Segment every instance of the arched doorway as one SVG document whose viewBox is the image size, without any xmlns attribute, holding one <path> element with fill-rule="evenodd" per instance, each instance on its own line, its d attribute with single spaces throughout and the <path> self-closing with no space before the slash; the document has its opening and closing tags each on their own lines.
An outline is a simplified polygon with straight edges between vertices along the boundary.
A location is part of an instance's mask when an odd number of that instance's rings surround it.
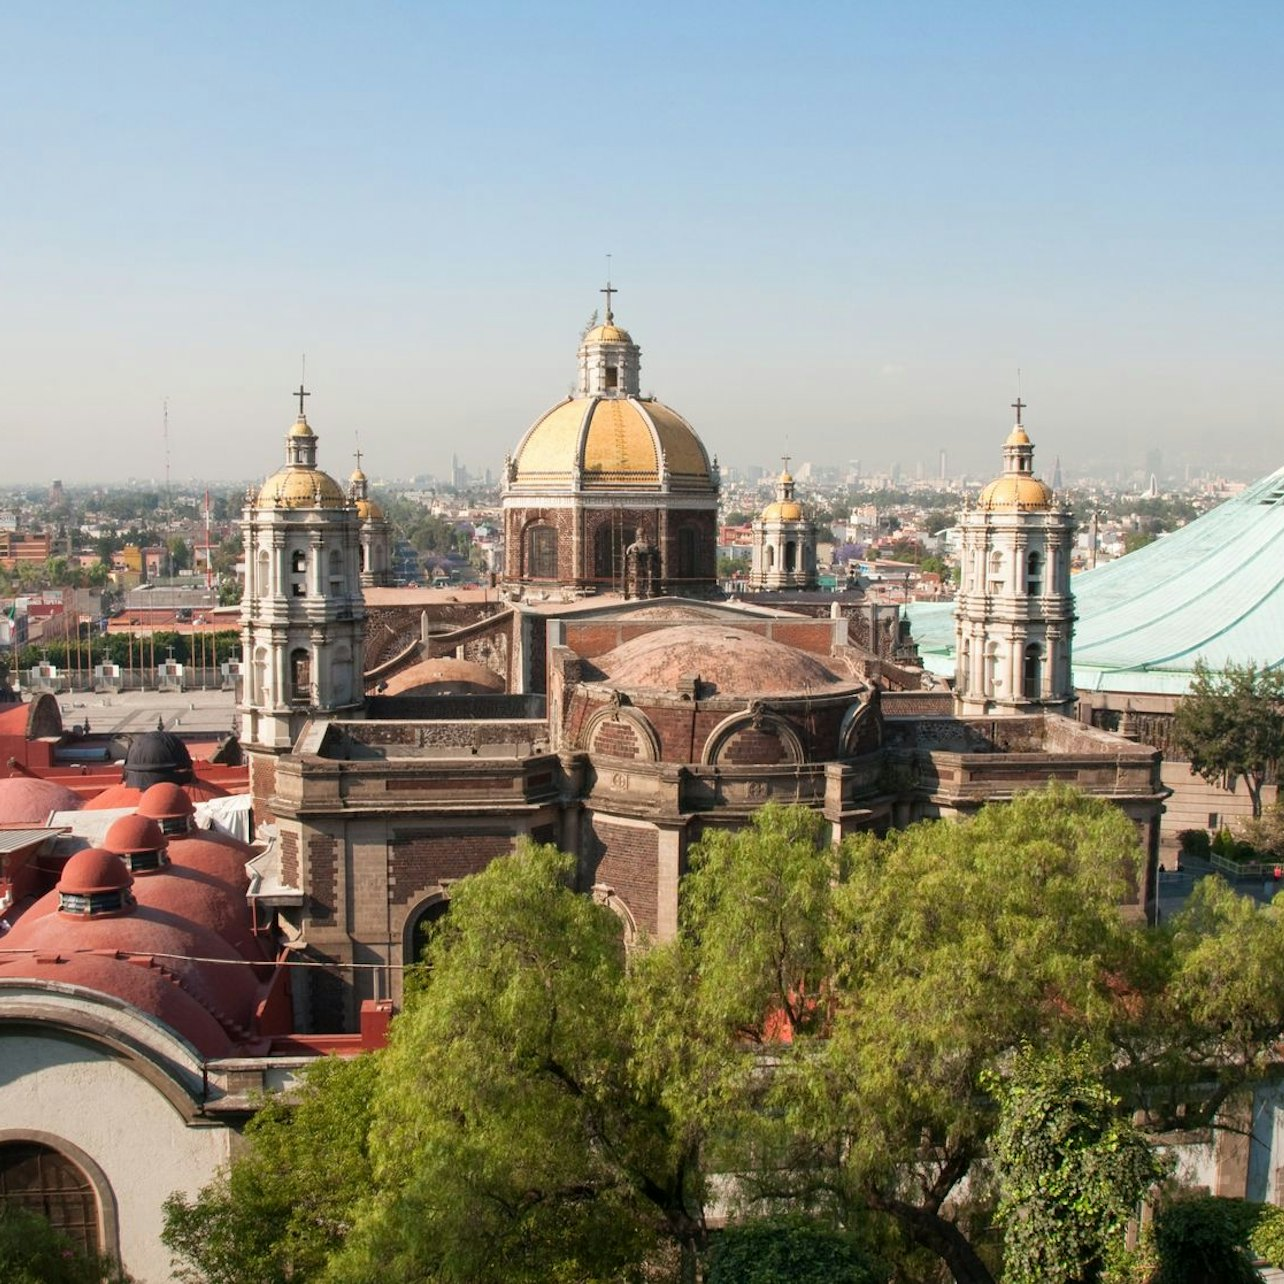
<svg viewBox="0 0 1284 1284">
<path fill-rule="evenodd" d="M 443 892 L 438 892 L 426 899 L 407 919 L 403 940 L 403 961 L 406 966 L 421 963 L 433 929 L 448 913 L 450 905 L 449 897 Z"/>
<path fill-rule="evenodd" d="M 21 1207 L 45 1217 L 53 1227 L 93 1255 L 103 1252 L 98 1195 L 90 1179 L 78 1165 L 54 1148 L 34 1141 L 20 1140 L 0 1143 L 0 1203 L 7 1207 Z"/>
</svg>

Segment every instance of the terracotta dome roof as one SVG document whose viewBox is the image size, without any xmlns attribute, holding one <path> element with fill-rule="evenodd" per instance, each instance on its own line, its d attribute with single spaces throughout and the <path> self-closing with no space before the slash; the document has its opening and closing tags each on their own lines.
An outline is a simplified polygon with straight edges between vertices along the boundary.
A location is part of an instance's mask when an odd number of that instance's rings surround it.
<svg viewBox="0 0 1284 1284">
<path fill-rule="evenodd" d="M 156 852 L 165 848 L 167 841 L 158 823 L 153 819 L 136 814 L 119 818 L 108 829 L 103 841 L 103 849 L 121 856 L 139 852 Z"/>
<path fill-rule="evenodd" d="M 657 629 L 633 639 L 591 661 L 613 687 L 672 692 L 680 679 L 698 674 L 703 684 L 713 687 L 717 694 L 747 696 L 812 692 L 847 685 L 847 680 L 836 675 L 816 656 L 753 633 L 713 624 L 687 625 Z"/>
<path fill-rule="evenodd" d="M 73 986 L 117 999 L 155 1018 L 209 1058 L 227 1056 L 233 1049 L 232 1039 L 211 1012 L 175 981 L 173 972 L 157 962 L 145 965 L 116 955 L 66 951 L 45 954 L 38 958 L 34 953 L 0 954 L 0 980 L 31 980 Z"/>
<path fill-rule="evenodd" d="M 21 917 L 5 938 L 6 948 L 65 955 L 99 951 L 154 958 L 227 1032 L 240 1039 L 250 1036 L 261 985 L 242 956 L 215 932 L 163 908 L 141 904 L 124 916 L 88 916 L 72 922 L 60 914 Z M 139 882 L 159 886 L 164 876 Z M 120 858 L 112 855 L 110 859 L 123 868 Z"/>
<path fill-rule="evenodd" d="M 380 694 L 397 695 L 428 688 L 432 694 L 452 693 L 489 692 L 502 693 L 505 689 L 504 679 L 484 665 L 451 657 L 443 657 L 423 661 L 397 673 L 388 679 L 386 687 Z"/>
<path fill-rule="evenodd" d="M 126 808 L 138 808 L 146 790 L 123 783 L 109 787 L 84 804 L 84 810 L 114 810 Z M 195 775 L 192 780 L 180 786 L 176 785 L 192 803 L 209 799 L 229 796 L 227 789 Z"/>
<path fill-rule="evenodd" d="M 84 801 L 72 791 L 52 781 L 16 776 L 0 780 L 0 823 L 14 824 L 29 823 L 43 825 L 53 812 L 80 810 Z"/>
<path fill-rule="evenodd" d="M 88 847 L 80 850 L 70 857 L 63 869 L 57 885 L 58 894 L 85 896 L 128 888 L 133 882 L 133 876 L 119 855 L 101 848 Z"/>
<path fill-rule="evenodd" d="M 270 937 L 256 937 L 253 931 L 251 912 L 245 895 L 248 885 L 242 864 L 240 885 L 233 885 L 220 875 L 197 868 L 189 861 L 172 861 L 155 874 L 136 879 L 133 889 L 138 905 L 156 909 L 201 926 L 217 935 L 241 957 L 251 962 L 265 964 L 270 961 Z"/>
<path fill-rule="evenodd" d="M 172 865 L 191 869 L 219 880 L 242 897 L 250 881 L 244 865 L 254 856 L 253 849 L 229 835 L 205 830 L 197 830 L 184 835 L 170 836 L 167 851 Z"/>
<path fill-rule="evenodd" d="M 356 507 L 358 515 L 362 521 L 377 521 L 386 519 L 382 506 L 373 500 L 363 498 L 356 501 Z"/>
<path fill-rule="evenodd" d="M 588 397 L 570 398 L 551 409 L 530 428 L 517 448 L 512 463 L 513 489 L 639 489 L 657 492 L 666 483 L 671 490 L 711 491 L 715 488 L 710 460 L 696 432 L 681 415 L 658 401 L 632 397 Z"/>
<path fill-rule="evenodd" d="M 150 786 L 141 796 L 138 807 L 138 814 L 156 820 L 174 819 L 194 815 L 194 806 L 189 796 L 177 785 L 167 781 Z"/>
</svg>

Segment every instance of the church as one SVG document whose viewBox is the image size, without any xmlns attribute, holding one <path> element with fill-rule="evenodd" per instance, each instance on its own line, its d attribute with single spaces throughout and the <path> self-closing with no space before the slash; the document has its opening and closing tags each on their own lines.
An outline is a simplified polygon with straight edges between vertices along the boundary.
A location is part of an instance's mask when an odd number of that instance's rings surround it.
<svg viewBox="0 0 1284 1284">
<path fill-rule="evenodd" d="M 1066 718 L 1073 606 L 1069 586 L 1070 516 L 1033 472 L 1033 445 L 1019 421 L 1003 446 L 1004 469 L 966 519 L 965 581 L 957 619 L 966 668 L 956 697 L 901 660 L 867 605 L 814 594 L 814 537 L 787 469 L 755 527 L 753 588 L 799 591 L 725 598 L 716 589 L 718 461 L 679 412 L 640 392 L 641 348 L 616 321 L 608 293 L 607 318 L 580 339 L 577 392 L 539 416 L 519 438 L 503 469 L 504 573 L 499 593 L 482 602 L 443 602 L 441 594 L 377 587 L 370 572 L 389 563 L 362 473 L 345 488 L 319 468 L 318 438 L 302 409 L 285 436 L 285 466 L 248 496 L 243 523 L 248 571 L 241 619 L 248 672 L 239 709 L 256 819 L 271 843 L 255 864 L 254 905 L 292 953 L 325 966 L 299 970 L 293 989 L 296 1028 L 314 1033 L 354 1031 L 364 1001 L 400 1001 L 403 969 L 419 955 L 426 925 L 448 910 L 452 885 L 528 836 L 574 855 L 578 889 L 613 908 L 630 943 L 672 934 L 689 850 L 709 828 L 741 825 L 766 801 L 802 804 L 822 812 L 833 836 L 967 814 L 984 803 L 1057 778 L 1109 796 L 1135 820 L 1151 860 L 1134 896 L 1139 913 L 1151 904 L 1163 796 L 1156 751 Z"/>
</svg>

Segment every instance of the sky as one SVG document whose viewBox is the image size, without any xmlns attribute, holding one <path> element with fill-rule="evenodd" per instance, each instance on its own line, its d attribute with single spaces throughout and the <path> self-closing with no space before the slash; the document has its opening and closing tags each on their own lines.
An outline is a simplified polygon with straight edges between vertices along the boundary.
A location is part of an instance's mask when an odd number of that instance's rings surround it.
<svg viewBox="0 0 1284 1284">
<path fill-rule="evenodd" d="M 99 482 L 164 475 L 166 403 L 171 476 L 249 481 L 280 466 L 303 356 L 321 467 L 346 477 L 358 439 L 371 478 L 448 473 L 451 461 L 496 473 L 531 421 L 571 390 L 579 334 L 600 300 L 609 256 L 617 317 L 642 347 L 642 386 L 684 414 L 723 463 L 745 466 L 778 458 L 934 471 L 943 448 L 951 472 L 995 473 L 1019 386 L 1040 473 L 1111 475 L 1139 468 L 1156 449 L 1166 469 L 1201 468 L 1253 476 L 1282 464 L 1284 256 L 1281 252 L 1284 5 L 1273 2 L 1016 4 L 975 2 L 503 3 L 92 3 L 7 0 L 0 16 L 0 483 Z"/>
</svg>

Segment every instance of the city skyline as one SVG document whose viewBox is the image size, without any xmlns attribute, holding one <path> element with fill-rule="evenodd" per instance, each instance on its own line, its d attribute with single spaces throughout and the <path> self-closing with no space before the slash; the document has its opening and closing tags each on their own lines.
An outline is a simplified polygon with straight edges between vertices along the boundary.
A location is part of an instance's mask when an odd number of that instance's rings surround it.
<svg viewBox="0 0 1284 1284">
<path fill-rule="evenodd" d="M 1173 470 L 1237 465 L 1249 477 L 1277 467 L 1281 274 L 1271 225 L 1282 193 L 1271 137 L 1284 13 L 1262 3 L 1207 10 L 1149 4 L 1048 14 L 1001 3 L 968 15 L 946 6 L 713 6 L 637 17 L 578 5 L 317 12 L 232 5 L 214 12 L 26 6 L 9 15 L 1 63 L 7 119 L 0 402 L 9 477 L 81 483 L 163 473 L 162 405 L 168 400 L 171 475 L 234 480 L 276 468 L 304 353 L 323 465 L 344 475 L 358 436 L 372 476 L 446 475 L 451 457 L 496 472 L 527 427 L 573 384 L 578 333 L 600 302 L 610 259 L 617 318 L 643 347 L 642 385 L 683 413 L 723 461 L 900 459 L 909 473 L 947 447 L 952 473 L 992 473 L 1019 385 L 1042 467 L 1139 469 L 1157 447 Z"/>
</svg>

